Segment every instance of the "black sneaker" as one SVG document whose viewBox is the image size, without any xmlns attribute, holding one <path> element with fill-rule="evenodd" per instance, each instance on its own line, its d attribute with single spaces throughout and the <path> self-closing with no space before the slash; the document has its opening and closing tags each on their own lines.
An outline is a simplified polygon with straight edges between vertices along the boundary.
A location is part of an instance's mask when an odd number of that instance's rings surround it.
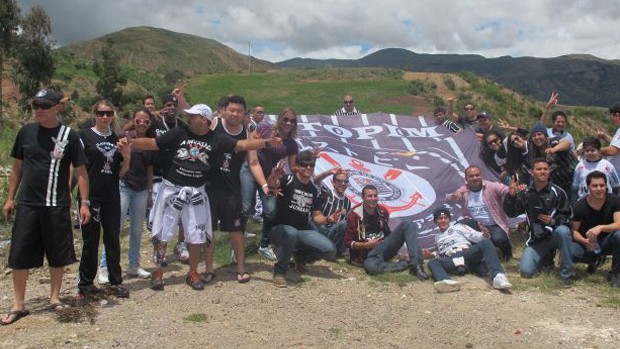
<svg viewBox="0 0 620 349">
<path fill-rule="evenodd" d="M 604 255 L 599 255 L 601 256 L 597 256 L 596 260 L 588 264 L 588 265 L 586 270 L 589 275 L 594 274 L 601 265 L 603 265 L 606 259 L 606 256 Z"/>
<path fill-rule="evenodd" d="M 574 282 L 573 278 L 572 277 L 568 277 L 566 278 L 562 278 L 562 284 L 564 288 L 571 288 L 573 286 Z"/>
<path fill-rule="evenodd" d="M 108 292 L 109 292 L 118 298 L 129 298 L 130 294 L 129 290 L 127 290 L 124 286 L 120 285 L 110 285 L 108 288 Z"/>
<path fill-rule="evenodd" d="M 78 286 L 78 294 L 80 297 L 84 297 L 100 293 L 101 291 L 95 286 L 91 284 L 90 285 Z"/>
<path fill-rule="evenodd" d="M 416 275 L 419 280 L 423 281 L 429 279 L 429 277 L 426 273 L 423 266 L 424 265 L 416 264 L 412 266 L 411 265 L 410 271 L 409 271 L 411 275 Z"/>
</svg>

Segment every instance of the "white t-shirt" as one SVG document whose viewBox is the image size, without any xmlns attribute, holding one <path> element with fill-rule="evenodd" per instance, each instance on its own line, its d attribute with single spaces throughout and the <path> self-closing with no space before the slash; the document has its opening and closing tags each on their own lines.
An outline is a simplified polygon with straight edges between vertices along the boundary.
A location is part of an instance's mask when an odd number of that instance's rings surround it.
<svg viewBox="0 0 620 349">
<path fill-rule="evenodd" d="M 483 201 L 483 189 L 476 192 L 474 191 L 469 191 L 468 202 L 468 209 L 471 215 L 474 220 L 485 225 L 492 225 L 496 224 L 492 217 L 490 215 L 488 209 Z"/>
<path fill-rule="evenodd" d="M 603 159 L 596 162 L 590 162 L 584 159 L 580 161 L 574 169 L 573 178 L 573 187 L 577 187 L 579 198 L 584 197 L 588 192 L 586 182 L 586 178 L 588 174 L 596 170 L 605 173 L 607 177 L 607 182 L 608 192 L 611 193 L 613 188 L 620 186 L 620 179 L 615 168 L 610 161 Z"/>
<path fill-rule="evenodd" d="M 613 137 L 609 145 L 619 149 L 620 151 L 620 128 L 618 128 Z M 620 168 L 620 154 L 618 154 L 614 156 L 607 159 L 614 165 L 614 166 L 617 172 Z"/>
</svg>

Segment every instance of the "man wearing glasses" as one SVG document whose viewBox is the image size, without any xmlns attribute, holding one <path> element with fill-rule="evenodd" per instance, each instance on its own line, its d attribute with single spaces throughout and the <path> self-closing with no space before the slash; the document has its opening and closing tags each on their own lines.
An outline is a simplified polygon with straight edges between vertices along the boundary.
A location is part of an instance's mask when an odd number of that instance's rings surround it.
<svg viewBox="0 0 620 349">
<path fill-rule="evenodd" d="M 363 113 L 355 107 L 355 104 L 353 98 L 351 94 L 346 94 L 343 98 L 343 106 L 342 108 L 337 110 L 334 114 L 337 116 L 348 115 L 359 115 Z"/>
<path fill-rule="evenodd" d="M 337 257 L 343 256 L 345 251 L 344 242 L 344 234 L 346 226 L 346 222 L 344 218 L 346 214 L 351 208 L 351 200 L 344 194 L 349 184 L 349 173 L 340 168 L 332 168 L 321 173 L 314 178 L 315 184 L 321 188 L 320 192 L 321 210 L 324 216 L 329 216 L 340 210 L 342 214 L 335 222 L 317 226 L 312 222 L 313 227 L 331 240 L 336 245 L 337 251 Z M 323 184 L 322 181 L 331 175 L 332 190 Z"/>
<path fill-rule="evenodd" d="M 269 238 L 273 244 L 277 246 L 277 260 L 274 266 L 273 282 L 276 287 L 287 287 L 287 281 L 285 275 L 289 267 L 289 259 L 293 257 L 297 272 L 301 274 L 306 271 L 305 265 L 322 258 L 333 259 L 336 253 L 336 248 L 330 239 L 312 228 L 309 223 L 310 216 L 314 223 L 319 225 L 332 224 L 338 221 L 343 213 L 339 209 L 330 216 L 326 216 L 322 213 L 318 195 L 318 190 L 311 180 L 315 165 L 315 156 L 313 151 L 306 150 L 299 153 L 296 158 L 297 171 L 293 174 L 283 175 L 283 162 L 279 163 L 273 170 L 267 180 L 268 187 L 271 192 L 277 195 L 276 214 L 273 227 L 268 233 Z"/>
<path fill-rule="evenodd" d="M 474 104 L 470 102 L 465 105 L 464 110 L 466 115 L 460 116 L 453 116 L 453 121 L 460 125 L 463 129 L 469 127 L 475 130 L 478 128 L 478 124 L 476 108 Z"/>
<path fill-rule="evenodd" d="M 7 193 L 7 197 L 3 210 L 5 220 L 16 213 L 12 231 L 8 265 L 12 269 L 14 293 L 13 304 L 9 313 L 0 319 L 0 325 L 9 325 L 30 313 L 24 305 L 26 284 L 30 268 L 42 267 L 44 256 L 47 257 L 50 274 L 50 288 L 49 309 L 55 311 L 65 307 L 61 302 L 59 296 L 65 267 L 76 262 L 70 213 L 71 198 L 69 183 L 70 165 L 74 167 L 81 198 L 80 217 L 83 225 L 90 220 L 88 175 L 85 166 L 87 160 L 78 134 L 70 128 L 59 123 L 56 116 L 61 107 L 59 94 L 49 90 L 40 90 L 32 100 L 35 122 L 20 128 L 10 155 L 15 159 L 11 172 Z"/>
<path fill-rule="evenodd" d="M 617 130 L 612 138 L 602 132 L 598 132 L 598 137 L 607 141 L 611 144 L 606 147 L 600 148 L 601 155 L 606 156 L 610 156 L 610 161 L 615 167 L 616 171 L 620 171 L 620 103 L 617 103 L 609 107 L 609 115 L 611 123 L 617 128 Z"/>
</svg>

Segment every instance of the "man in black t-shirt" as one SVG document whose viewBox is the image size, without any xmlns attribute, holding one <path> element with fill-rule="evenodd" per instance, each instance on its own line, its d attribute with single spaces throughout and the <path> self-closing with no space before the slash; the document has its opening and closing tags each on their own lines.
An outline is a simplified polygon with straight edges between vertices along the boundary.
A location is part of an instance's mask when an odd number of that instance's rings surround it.
<svg viewBox="0 0 620 349">
<path fill-rule="evenodd" d="M 294 258 L 296 270 L 300 273 L 305 272 L 305 264 L 324 258 L 334 258 L 336 251 L 336 247 L 327 237 L 310 227 L 309 222 L 310 217 L 318 225 L 337 222 L 341 215 L 341 209 L 328 216 L 323 215 L 318 198 L 318 190 L 311 180 L 315 164 L 315 157 L 312 151 L 307 150 L 299 153 L 296 158 L 297 170 L 296 174 L 283 175 L 283 162 L 275 167 L 267 181 L 269 189 L 272 193 L 277 193 L 276 216 L 273 227 L 269 232 L 269 238 L 277 247 L 277 260 L 274 266 L 274 273 L 273 282 L 276 287 L 287 287 L 285 276 L 291 256 Z"/>
<path fill-rule="evenodd" d="M 149 221 L 151 231 L 156 252 L 157 270 L 152 274 L 151 287 L 156 290 L 162 290 L 164 286 L 163 281 L 162 263 L 167 244 L 173 237 L 177 224 L 181 221 L 185 234 L 185 240 L 189 247 L 189 272 L 186 279 L 187 284 L 196 290 L 204 290 L 204 283 L 197 271 L 201 249 L 212 241 L 212 229 L 209 200 L 205 191 L 205 185 L 209 178 L 209 172 L 214 164 L 214 155 L 223 152 L 234 152 L 261 149 L 268 146 L 277 146 L 282 142 L 277 138 L 266 140 L 236 140 L 210 130 L 212 115 L 211 109 L 206 104 L 198 104 L 184 111 L 188 114 L 188 125 L 183 127 L 175 127 L 156 139 L 150 138 L 130 139 L 132 146 L 145 150 L 173 150 L 175 155 L 168 169 L 163 175 L 162 185 L 155 201 Z"/>
<path fill-rule="evenodd" d="M 620 267 L 620 224 L 620 197 L 607 194 L 607 177 L 602 171 L 592 171 L 586 178 L 588 189 L 588 195 L 578 201 L 573 207 L 572 230 L 573 242 L 571 248 L 571 255 L 574 262 L 585 262 L 589 264 L 588 273 L 594 273 L 603 256 L 612 254 L 612 264 L 609 276 L 612 288 L 620 287 L 620 280 L 617 274 Z"/>
<path fill-rule="evenodd" d="M 11 172 L 3 213 L 6 221 L 15 211 L 16 215 L 12 233 L 8 264 L 13 273 L 14 300 L 10 312 L 0 319 L 1 325 L 8 325 L 29 314 L 24 305 L 27 278 L 30 268 L 42 267 L 45 255 L 50 269 L 51 288 L 49 309 L 55 311 L 65 308 L 59 298 L 65 266 L 74 263 L 76 259 L 74 248 L 70 212 L 71 201 L 69 183 L 69 175 L 70 165 L 74 167 L 81 196 L 80 219 L 85 224 L 90 220 L 88 178 L 85 166 L 86 159 L 82 145 L 76 132 L 59 123 L 56 116 L 61 107 L 59 94 L 48 90 L 40 90 L 32 100 L 32 108 L 37 122 L 26 125 L 20 129 L 14 143 L 11 155 L 15 160 Z M 15 202 L 18 187 L 19 193 Z"/>
</svg>

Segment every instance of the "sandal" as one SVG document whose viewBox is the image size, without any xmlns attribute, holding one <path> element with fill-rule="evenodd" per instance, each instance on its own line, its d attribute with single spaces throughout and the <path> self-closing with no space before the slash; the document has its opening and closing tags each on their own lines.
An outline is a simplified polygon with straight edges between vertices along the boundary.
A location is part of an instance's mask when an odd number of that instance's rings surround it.
<svg viewBox="0 0 620 349">
<path fill-rule="evenodd" d="M 211 271 L 213 272 L 205 272 L 201 274 L 200 275 L 200 279 L 203 283 L 207 284 L 211 282 L 215 279 L 216 275 L 215 271 Z"/>
<path fill-rule="evenodd" d="M 56 302 L 58 303 L 55 303 L 48 305 L 46 309 L 51 312 L 59 312 L 70 307 L 70 306 L 61 302 Z"/>
<path fill-rule="evenodd" d="M 6 321 L 2 319 L 0 319 L 0 325 L 8 325 L 12 324 L 16 322 L 20 319 L 30 314 L 29 310 L 23 309 L 21 310 L 13 310 L 8 313 L 8 318 Z"/>
<path fill-rule="evenodd" d="M 200 275 L 198 275 L 198 273 L 194 271 L 187 274 L 186 281 L 186 283 L 194 290 L 204 290 L 204 283 L 201 279 Z"/>
<path fill-rule="evenodd" d="M 245 283 L 249 282 L 251 278 L 250 275 L 246 272 L 241 272 L 243 273 L 237 272 L 236 277 L 238 283 Z"/>
</svg>

